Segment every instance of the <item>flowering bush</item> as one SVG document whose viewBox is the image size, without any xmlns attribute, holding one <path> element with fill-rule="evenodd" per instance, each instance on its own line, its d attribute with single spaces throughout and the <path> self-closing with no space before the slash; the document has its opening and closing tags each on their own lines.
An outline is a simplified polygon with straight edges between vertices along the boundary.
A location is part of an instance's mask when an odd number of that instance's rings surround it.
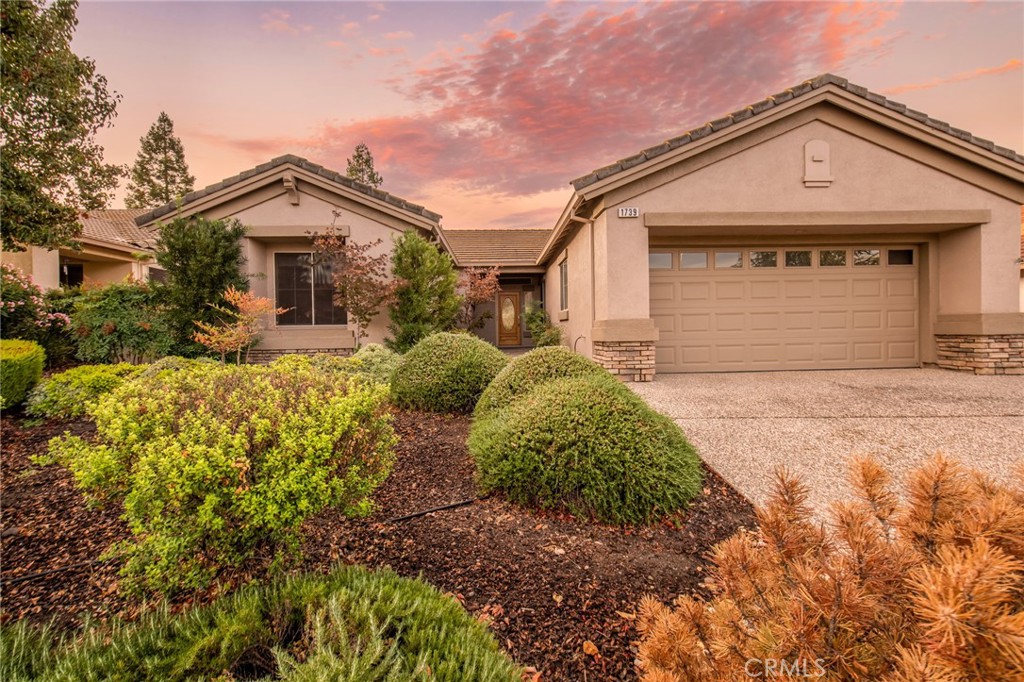
<svg viewBox="0 0 1024 682">
<path fill-rule="evenodd" d="M 64 313 L 49 311 L 43 290 L 16 267 L 5 263 L 0 266 L 0 324 L 4 338 L 16 338 L 39 341 L 53 328 L 66 329 L 70 326 L 70 318 Z"/>
<path fill-rule="evenodd" d="M 302 522 L 327 507 L 338 507 L 350 516 L 369 513 L 371 492 L 386 478 L 392 464 L 396 439 L 386 407 L 387 388 L 374 383 L 358 384 L 338 375 L 295 364 L 283 367 L 197 363 L 195 367 L 131 380 L 87 408 L 98 428 L 94 442 L 71 436 L 51 440 L 51 453 L 70 468 L 79 484 L 93 501 L 122 503 L 134 538 L 115 547 L 126 559 L 122 572 L 129 585 L 165 593 L 206 586 L 223 567 L 240 565 L 262 548 L 275 554 L 275 567 L 298 555 Z"/>
</svg>

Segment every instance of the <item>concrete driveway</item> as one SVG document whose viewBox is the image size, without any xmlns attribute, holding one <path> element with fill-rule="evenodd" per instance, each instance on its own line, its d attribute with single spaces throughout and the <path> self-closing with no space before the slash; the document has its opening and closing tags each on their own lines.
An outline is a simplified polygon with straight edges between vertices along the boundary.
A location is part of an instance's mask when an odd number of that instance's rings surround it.
<svg viewBox="0 0 1024 682">
<path fill-rule="evenodd" d="M 762 504 L 771 489 L 773 467 L 784 464 L 811 485 L 811 501 L 820 514 L 831 500 L 849 498 L 845 461 L 851 454 L 870 454 L 879 458 L 900 482 L 905 473 L 939 450 L 999 479 L 1011 480 L 1016 465 L 1024 461 L 1024 376 L 978 376 L 937 369 L 909 369 L 660 375 L 650 384 L 629 384 L 649 404 L 681 426 L 704 460 L 750 500 Z"/>
</svg>

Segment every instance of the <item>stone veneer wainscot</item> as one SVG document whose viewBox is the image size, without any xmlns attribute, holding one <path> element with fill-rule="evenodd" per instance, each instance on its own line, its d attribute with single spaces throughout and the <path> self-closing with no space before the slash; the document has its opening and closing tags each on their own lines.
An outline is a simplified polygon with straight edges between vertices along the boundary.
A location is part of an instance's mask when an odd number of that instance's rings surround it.
<svg viewBox="0 0 1024 682">
<path fill-rule="evenodd" d="M 653 341 L 614 341 L 608 342 L 594 341 L 593 356 L 595 361 L 611 373 L 626 381 L 647 382 L 653 381 L 655 374 L 655 347 Z"/>
<path fill-rule="evenodd" d="M 937 364 L 943 368 L 964 371 L 972 371 L 976 374 L 992 375 L 997 374 L 1024 375 L 1024 334 L 995 334 L 989 335 L 962 334 L 958 335 L 936 335 L 937 353 Z"/>
</svg>

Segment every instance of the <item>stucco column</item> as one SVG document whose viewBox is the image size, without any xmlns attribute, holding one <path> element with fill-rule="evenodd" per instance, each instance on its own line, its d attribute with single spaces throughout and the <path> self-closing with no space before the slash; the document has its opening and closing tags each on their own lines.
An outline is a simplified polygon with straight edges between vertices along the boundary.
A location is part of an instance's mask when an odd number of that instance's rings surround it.
<svg viewBox="0 0 1024 682">
<path fill-rule="evenodd" d="M 591 332 L 594 359 L 612 373 L 627 381 L 651 381 L 654 376 L 654 343 L 659 335 L 650 316 L 648 258 L 648 232 L 641 219 L 620 219 L 606 211 L 594 222 L 593 285 L 595 318 Z"/>
</svg>

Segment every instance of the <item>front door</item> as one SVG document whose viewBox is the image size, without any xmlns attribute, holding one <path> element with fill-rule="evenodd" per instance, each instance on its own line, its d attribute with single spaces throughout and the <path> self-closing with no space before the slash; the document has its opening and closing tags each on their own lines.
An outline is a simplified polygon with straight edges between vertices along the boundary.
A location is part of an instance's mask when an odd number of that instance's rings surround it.
<svg viewBox="0 0 1024 682">
<path fill-rule="evenodd" d="M 500 292 L 497 300 L 498 320 L 498 346 L 518 346 L 522 344 L 521 325 L 520 292 Z"/>
</svg>

